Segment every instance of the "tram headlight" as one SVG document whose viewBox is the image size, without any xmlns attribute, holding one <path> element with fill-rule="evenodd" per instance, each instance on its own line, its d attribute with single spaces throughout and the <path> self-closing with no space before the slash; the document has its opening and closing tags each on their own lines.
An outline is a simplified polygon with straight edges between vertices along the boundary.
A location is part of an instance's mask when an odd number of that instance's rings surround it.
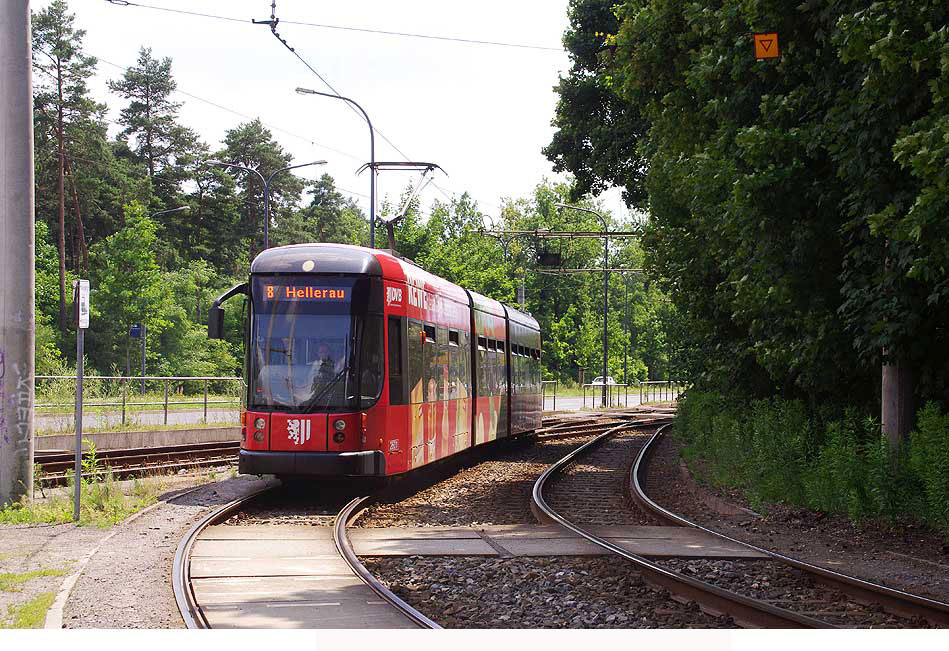
<svg viewBox="0 0 949 651">
<path fill-rule="evenodd" d="M 264 432 L 260 430 L 256 430 L 253 435 L 254 441 L 259 442 L 263 442 L 264 438 Z"/>
<path fill-rule="evenodd" d="M 345 435 L 344 432 L 339 431 L 334 433 L 333 437 L 334 443 L 335 441 L 338 445 L 339 444 L 343 443 L 345 439 Z"/>
<path fill-rule="evenodd" d="M 346 427 L 346 422 L 342 419 L 338 419 L 334 421 L 333 425 L 335 432 L 343 432 Z"/>
<path fill-rule="evenodd" d="M 254 428 L 258 430 L 263 430 L 265 427 L 266 423 L 264 418 L 260 417 L 259 417 L 255 419 L 254 424 Z"/>
</svg>

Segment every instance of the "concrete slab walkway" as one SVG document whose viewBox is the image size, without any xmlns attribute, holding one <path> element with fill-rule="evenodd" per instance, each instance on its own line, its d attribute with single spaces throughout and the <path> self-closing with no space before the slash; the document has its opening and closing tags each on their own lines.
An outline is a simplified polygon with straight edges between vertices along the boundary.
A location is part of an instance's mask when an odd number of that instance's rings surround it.
<svg viewBox="0 0 949 651">
<path fill-rule="evenodd" d="M 337 553 L 329 527 L 289 525 L 226 526 L 210 526 L 194 545 L 191 561 L 192 582 L 197 600 L 213 628 L 413 628 L 412 624 L 383 602 L 351 572 Z M 473 556 L 496 557 L 541 556 L 592 556 L 605 554 L 604 550 L 555 526 L 525 525 L 505 525 L 475 528 L 461 527 L 379 528 L 351 529 L 350 534 L 356 553 L 362 556 Z M 593 527 L 594 532 L 635 553 L 653 557 L 759 558 L 763 556 L 696 531 L 678 527 Z"/>
</svg>

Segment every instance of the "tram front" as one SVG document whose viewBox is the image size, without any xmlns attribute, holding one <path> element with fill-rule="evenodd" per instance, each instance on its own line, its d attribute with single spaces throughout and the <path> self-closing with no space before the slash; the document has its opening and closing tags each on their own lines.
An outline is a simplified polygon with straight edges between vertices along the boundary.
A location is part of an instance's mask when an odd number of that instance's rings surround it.
<svg viewBox="0 0 949 651">
<path fill-rule="evenodd" d="M 385 460 L 381 450 L 367 447 L 367 412 L 379 402 L 384 379 L 383 306 L 382 272 L 378 260 L 366 249 L 341 245 L 310 244 L 274 248 L 261 253 L 252 264 L 250 282 L 242 287 L 250 307 L 245 333 L 247 394 L 239 463 L 240 473 L 286 476 L 384 476 Z M 220 320 L 220 312 L 211 314 L 211 331 Z"/>
</svg>

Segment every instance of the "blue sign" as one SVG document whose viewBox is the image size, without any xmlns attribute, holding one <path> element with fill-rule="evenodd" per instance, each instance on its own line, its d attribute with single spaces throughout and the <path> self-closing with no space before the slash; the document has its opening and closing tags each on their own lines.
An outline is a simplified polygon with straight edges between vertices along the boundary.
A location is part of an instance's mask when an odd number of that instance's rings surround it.
<svg viewBox="0 0 949 651">
<path fill-rule="evenodd" d="M 141 338 L 141 330 L 142 329 L 141 324 L 134 324 L 130 327 L 129 334 L 130 338 Z"/>
</svg>

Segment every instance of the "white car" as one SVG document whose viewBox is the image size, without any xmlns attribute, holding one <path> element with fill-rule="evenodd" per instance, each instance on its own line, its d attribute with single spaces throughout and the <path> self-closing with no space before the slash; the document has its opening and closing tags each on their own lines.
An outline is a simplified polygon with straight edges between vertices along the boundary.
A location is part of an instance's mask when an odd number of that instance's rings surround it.
<svg viewBox="0 0 949 651">
<path fill-rule="evenodd" d="M 590 385 L 597 386 L 602 386 L 604 383 L 602 376 L 596 376 Z M 617 384 L 612 376 L 608 376 L 607 375 L 605 385 L 615 385 Z"/>
</svg>

